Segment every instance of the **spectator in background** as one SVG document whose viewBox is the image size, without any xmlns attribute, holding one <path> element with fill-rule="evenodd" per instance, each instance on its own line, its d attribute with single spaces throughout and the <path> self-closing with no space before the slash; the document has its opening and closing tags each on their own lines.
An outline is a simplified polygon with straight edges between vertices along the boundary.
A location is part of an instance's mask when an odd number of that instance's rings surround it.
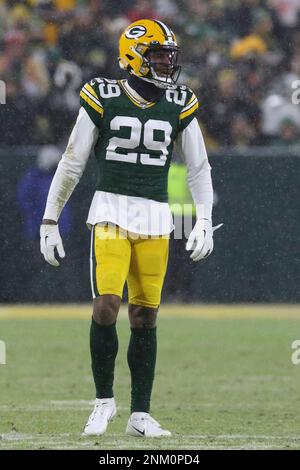
<svg viewBox="0 0 300 470">
<path fill-rule="evenodd" d="M 274 23 L 274 34 L 283 49 L 285 53 L 290 54 L 292 50 L 293 46 L 293 35 L 299 25 L 300 8 L 300 4 L 299 0 L 268 0 L 268 4 L 271 12 L 273 13 Z"/>
<path fill-rule="evenodd" d="M 233 44 L 230 51 L 232 58 L 236 59 L 240 59 L 246 56 L 256 54 L 261 55 L 265 55 L 269 49 L 269 43 L 272 38 L 271 34 L 273 27 L 272 20 L 270 14 L 266 11 L 262 9 L 259 9 L 254 12 L 253 16 L 252 29 L 249 35 L 236 40 Z"/>
<path fill-rule="evenodd" d="M 289 28 L 295 28 L 298 22 L 300 13 L 300 5 L 299 0 L 268 0 L 269 7 L 274 9 L 282 26 Z"/>
<path fill-rule="evenodd" d="M 22 68 L 23 58 L 24 54 L 26 50 L 26 37 L 23 31 L 15 30 L 13 29 L 5 33 L 3 40 L 3 52 L 0 56 L 0 72 L 1 76 L 8 73 L 14 78 L 20 78 Z"/>
<path fill-rule="evenodd" d="M 230 133 L 230 140 L 232 145 L 236 147 L 247 147 L 253 145 L 255 145 L 256 141 L 256 133 L 252 123 L 250 121 L 245 114 L 235 114 L 231 122 Z"/>
<path fill-rule="evenodd" d="M 21 75 L 21 85 L 25 93 L 29 99 L 39 99 L 45 97 L 50 91 L 50 83 L 48 71 L 46 63 L 45 55 L 42 50 L 37 47 L 32 49 L 32 51 L 24 55 L 23 60 L 23 65 Z"/>
<path fill-rule="evenodd" d="M 28 101 L 24 95 L 25 94 L 20 94 L 20 85 L 16 76 L 15 80 L 7 71 L 7 74 L 2 74 L 1 78 L 6 84 L 6 105 L 0 105 L 0 146 L 5 147 L 19 145 L 32 145 L 34 136 L 32 131 L 34 119 L 33 114 L 28 112 Z"/>
<path fill-rule="evenodd" d="M 109 59 L 117 56 L 116 39 L 129 22 L 144 17 L 168 18 L 168 23 L 180 32 L 180 41 L 183 45 L 181 57 L 184 73 L 181 78 L 194 89 L 200 100 L 203 121 L 208 122 L 207 130 L 215 146 L 233 145 L 232 122 L 237 114 L 244 114 L 256 133 L 255 141 L 262 145 L 266 140 L 264 136 L 271 140 L 277 136 L 278 124 L 285 115 L 286 101 L 291 99 L 282 93 L 282 88 L 274 90 L 274 77 L 283 77 L 290 73 L 299 74 L 298 59 L 300 55 L 300 0 L 210 0 L 135 0 L 120 0 L 116 2 L 103 0 L 0 0 L 0 80 L 6 80 L 8 90 L 6 109 L 0 109 L 2 124 L 4 118 L 13 123 L 18 130 L 17 144 L 61 144 L 68 134 L 75 117 L 77 106 L 74 99 L 82 83 L 97 75 L 120 78 L 124 75 L 117 68 L 117 62 Z M 276 109 L 275 115 L 268 116 L 272 128 L 274 118 L 277 131 L 273 133 L 265 130 L 265 119 L 261 119 L 261 109 L 264 115 L 265 102 L 268 97 L 275 94 L 283 99 Z M 11 145 L 16 143 L 16 135 L 2 134 L 0 144 Z M 228 94 L 222 89 L 232 87 L 231 80 L 234 84 L 234 91 Z M 223 78 L 225 69 L 228 76 Z"/>
<path fill-rule="evenodd" d="M 47 196 L 52 179 L 58 163 L 61 157 L 61 152 L 56 146 L 44 146 L 39 152 L 36 165 L 30 168 L 25 174 L 19 183 L 17 190 L 17 200 L 23 222 L 23 231 L 24 235 L 27 240 L 39 240 L 39 229 L 42 218 Z M 70 233 L 72 222 L 71 208 L 67 204 L 61 215 L 61 230 L 66 236 Z"/>
<path fill-rule="evenodd" d="M 288 118 L 284 118 L 281 122 L 279 126 L 279 130 L 278 135 L 272 142 L 275 147 L 286 148 L 290 150 L 296 149 L 300 150 L 300 133 L 299 128 L 292 119 Z"/>
<path fill-rule="evenodd" d="M 287 90 L 283 90 L 281 95 L 275 93 L 268 96 L 262 103 L 262 128 L 265 135 L 269 136 L 269 138 L 276 137 L 278 136 L 280 131 L 280 127 L 284 119 L 288 119 L 292 120 L 298 129 L 300 129 L 300 109 L 299 105 L 295 105 L 292 101 L 292 97 L 291 96 L 293 91 L 289 86 Z"/>
<path fill-rule="evenodd" d="M 126 15 L 130 23 L 134 22 L 140 19 L 149 18 L 156 18 L 157 14 L 155 9 L 151 2 L 147 0 L 137 0 L 132 8 L 131 8 L 127 11 Z"/>
<path fill-rule="evenodd" d="M 239 90 L 238 79 L 234 70 L 230 69 L 224 69 L 219 71 L 216 80 L 216 88 L 212 82 L 211 86 L 207 86 L 203 92 L 204 95 L 201 116 L 202 120 L 206 123 L 209 134 L 222 146 L 230 145 L 230 123 L 237 112 L 240 112 L 242 103 L 238 95 Z"/>
<path fill-rule="evenodd" d="M 179 12 L 178 6 L 175 1 L 169 0 L 156 0 L 155 4 L 156 16 L 157 18 L 161 18 L 163 22 L 164 21 L 167 21 L 168 23 L 173 25 L 176 21 L 177 18 L 180 13 Z"/>
<path fill-rule="evenodd" d="M 39 226 L 43 215 L 44 205 L 47 198 L 47 194 L 58 162 L 61 156 L 60 150 L 54 146 L 44 146 L 38 154 L 36 165 L 30 168 L 25 174 L 19 183 L 17 189 L 17 202 L 20 212 L 22 236 L 23 240 L 22 247 L 23 260 L 18 268 L 17 276 L 21 277 L 17 283 L 23 287 L 22 292 L 18 292 L 18 298 L 23 301 L 29 301 L 34 298 L 37 301 L 44 301 L 43 295 L 43 289 L 39 288 L 41 280 L 41 273 L 43 270 L 43 281 L 51 285 L 56 297 L 61 295 L 61 299 L 70 299 L 74 298 L 76 287 L 72 281 L 72 266 L 68 265 L 64 266 L 60 271 L 59 276 L 55 276 L 53 272 L 45 266 L 38 249 L 39 241 Z M 68 203 L 64 209 L 61 216 L 62 225 L 61 229 L 67 238 L 72 229 L 72 218 L 71 207 Z M 51 299 L 51 291 L 49 294 Z"/>
<path fill-rule="evenodd" d="M 39 109 L 37 114 L 41 120 L 46 122 L 47 118 L 47 112 L 50 111 L 50 114 L 55 116 L 55 120 L 51 124 L 51 143 L 60 142 L 60 143 L 64 140 L 66 129 L 66 123 L 71 123 L 74 119 L 74 114 L 79 104 L 79 100 L 77 91 L 83 79 L 81 69 L 75 62 L 69 61 L 65 61 L 59 60 L 57 64 L 53 77 L 53 85 L 50 93 L 46 98 L 43 105 Z"/>
<path fill-rule="evenodd" d="M 245 0 L 241 2 L 236 1 L 226 4 L 224 11 L 225 18 L 224 19 L 227 25 L 228 30 L 230 33 L 231 37 L 242 37 L 246 36 L 250 33 L 252 24 L 252 15 L 253 11 L 257 6 L 259 4 L 259 0 Z"/>
</svg>

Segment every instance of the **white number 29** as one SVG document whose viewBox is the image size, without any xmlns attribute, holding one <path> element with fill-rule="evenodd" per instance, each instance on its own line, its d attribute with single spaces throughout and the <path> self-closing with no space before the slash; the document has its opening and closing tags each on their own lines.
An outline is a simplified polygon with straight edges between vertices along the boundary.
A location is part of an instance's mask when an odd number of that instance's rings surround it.
<svg viewBox="0 0 300 470">
<path fill-rule="evenodd" d="M 143 145 L 149 150 L 161 151 L 159 158 L 150 156 L 150 154 L 146 153 L 141 153 L 141 163 L 147 165 L 164 166 L 166 162 L 168 153 L 167 149 L 171 141 L 171 137 L 172 127 L 170 123 L 166 121 L 149 119 L 145 124 L 143 129 L 143 125 L 139 119 L 135 117 L 117 116 L 111 120 L 110 126 L 111 130 L 119 131 L 121 127 L 130 128 L 130 137 L 126 138 L 112 137 L 109 141 L 106 154 L 106 159 L 131 163 L 137 163 L 138 152 L 128 152 L 124 154 L 117 153 L 116 150 L 118 147 L 126 150 L 133 150 L 140 145 L 143 130 Z M 154 139 L 154 131 L 162 131 L 164 134 L 164 141 L 158 141 Z"/>
</svg>

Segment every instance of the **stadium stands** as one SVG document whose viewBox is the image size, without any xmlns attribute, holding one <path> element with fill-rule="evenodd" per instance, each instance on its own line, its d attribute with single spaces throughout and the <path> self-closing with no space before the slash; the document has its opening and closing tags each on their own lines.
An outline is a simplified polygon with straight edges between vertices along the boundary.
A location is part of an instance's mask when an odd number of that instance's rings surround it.
<svg viewBox="0 0 300 470">
<path fill-rule="evenodd" d="M 72 0 L 0 0 L 0 79 L 7 83 L 7 101 L 11 106 L 0 107 L 0 145 L 24 145 L 55 144 L 64 142 L 75 119 L 79 103 L 78 90 L 83 82 L 95 76 L 121 76 L 117 61 L 117 39 L 121 30 L 130 22 L 143 17 L 156 17 L 165 20 L 176 32 L 183 45 L 180 62 L 184 65 L 181 80 L 193 87 L 201 102 L 200 119 L 209 149 L 232 145 L 237 146 L 263 145 L 275 142 L 285 145 L 293 145 L 299 136 L 300 122 L 300 107 L 291 105 L 292 83 L 300 77 L 300 41 L 299 2 L 292 0 L 244 0 L 219 0 L 135 1 L 82 0 L 76 2 Z M 284 132 L 288 118 L 291 123 L 293 132 Z M 18 134 L 13 131 L 17 126 Z"/>
</svg>

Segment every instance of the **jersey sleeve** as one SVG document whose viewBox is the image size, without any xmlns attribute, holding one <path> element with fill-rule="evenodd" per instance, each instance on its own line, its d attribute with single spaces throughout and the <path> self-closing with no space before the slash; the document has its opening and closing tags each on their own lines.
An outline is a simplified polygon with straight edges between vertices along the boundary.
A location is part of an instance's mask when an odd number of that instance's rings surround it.
<svg viewBox="0 0 300 470">
<path fill-rule="evenodd" d="M 193 120 L 178 136 L 178 140 L 177 143 L 181 152 L 188 171 L 188 176 L 187 178 L 190 191 L 191 192 L 196 209 L 197 217 L 211 220 L 213 200 L 213 192 L 211 176 L 211 168 L 208 159 L 205 144 L 201 130 L 197 120 Z"/>
<path fill-rule="evenodd" d="M 84 108 L 95 125 L 100 128 L 102 124 L 102 120 L 104 113 L 104 108 L 100 100 L 96 90 L 96 85 L 92 86 L 93 81 L 85 84 L 82 88 L 80 92 L 80 105 Z"/>
<path fill-rule="evenodd" d="M 199 106 L 199 103 L 197 98 L 194 92 L 190 89 L 188 89 L 188 93 L 186 101 L 180 112 L 179 117 L 179 131 L 183 131 L 189 124 L 197 115 Z"/>
</svg>

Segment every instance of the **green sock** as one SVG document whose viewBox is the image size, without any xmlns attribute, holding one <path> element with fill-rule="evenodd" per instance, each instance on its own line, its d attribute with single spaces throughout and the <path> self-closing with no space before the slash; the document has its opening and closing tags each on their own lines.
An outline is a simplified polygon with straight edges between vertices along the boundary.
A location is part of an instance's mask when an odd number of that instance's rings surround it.
<svg viewBox="0 0 300 470">
<path fill-rule="evenodd" d="M 116 329 L 116 323 L 109 325 L 99 325 L 92 317 L 92 321 L 90 331 L 90 347 L 92 363 L 92 369 L 96 390 L 96 398 L 113 398 L 113 386 L 114 376 L 115 360 L 118 350 L 118 339 Z"/>
<path fill-rule="evenodd" d="M 131 336 L 128 349 L 127 358 L 131 374 L 131 412 L 149 412 L 150 408 L 150 401 L 154 377 L 155 369 L 157 346 L 156 331 L 156 327 L 151 329 L 143 328 L 131 328 Z"/>
</svg>

